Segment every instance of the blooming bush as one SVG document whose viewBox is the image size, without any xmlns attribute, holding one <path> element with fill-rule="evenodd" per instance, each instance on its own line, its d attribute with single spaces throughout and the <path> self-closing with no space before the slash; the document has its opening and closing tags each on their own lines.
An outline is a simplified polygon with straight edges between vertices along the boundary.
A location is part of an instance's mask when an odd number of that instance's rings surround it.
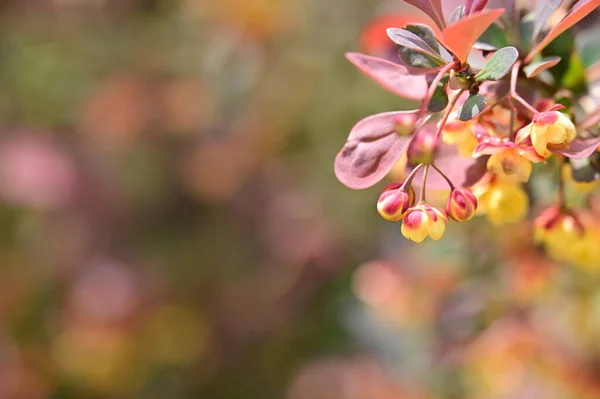
<svg viewBox="0 0 600 399">
<path fill-rule="evenodd" d="M 596 243 L 597 229 L 590 211 L 570 204 L 566 192 L 573 185 L 565 184 L 570 180 L 584 185 L 600 178 L 597 148 L 600 144 L 598 98 L 592 93 L 600 63 L 585 68 L 582 58 L 586 50 L 585 44 L 587 31 L 571 29 L 600 5 L 600 0 L 579 0 L 570 6 L 560 1 L 540 0 L 531 9 L 516 7 L 514 1 L 466 1 L 445 18 L 442 0 L 404 0 L 430 17 L 390 19 L 386 23 L 400 22 L 401 26 L 387 26 L 388 47 L 379 37 L 366 43 L 375 46 L 380 57 L 358 53 L 346 53 L 347 60 L 385 89 L 401 97 L 420 101 L 419 109 L 371 115 L 356 124 L 335 161 L 335 174 L 341 182 L 352 189 L 365 189 L 381 181 L 394 168 L 404 169 L 405 179 L 383 193 L 377 204 L 378 211 L 386 220 L 403 222 L 401 233 L 410 240 L 420 242 L 429 237 L 435 240 L 441 238 L 450 219 L 459 222 L 469 221 L 476 213 L 485 214 L 493 225 L 521 222 L 530 213 L 541 213 L 535 220 L 535 239 L 554 259 L 584 266 L 600 264 L 600 250 Z M 553 171 L 556 200 L 538 192 L 535 183 L 537 177 Z M 450 188 L 445 209 L 427 202 L 426 191 Z"/>
</svg>

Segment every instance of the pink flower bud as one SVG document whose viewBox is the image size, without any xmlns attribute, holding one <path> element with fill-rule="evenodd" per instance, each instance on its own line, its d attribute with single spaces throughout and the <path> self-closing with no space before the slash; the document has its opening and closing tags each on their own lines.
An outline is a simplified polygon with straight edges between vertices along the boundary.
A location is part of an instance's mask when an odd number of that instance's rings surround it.
<svg viewBox="0 0 600 399">
<path fill-rule="evenodd" d="M 417 115 L 414 113 L 404 113 L 396 116 L 396 131 L 398 135 L 403 137 L 410 136 L 414 131 L 416 123 L 418 119 Z"/>
<path fill-rule="evenodd" d="M 477 198 L 469 191 L 465 189 L 454 189 L 449 195 L 446 206 L 446 211 L 451 218 L 456 221 L 469 221 L 475 214 L 478 204 Z"/>
<path fill-rule="evenodd" d="M 445 211 L 441 209 L 433 207 L 427 204 L 420 204 L 409 209 L 405 215 L 401 230 L 402 234 L 408 239 L 417 242 L 423 242 L 428 236 L 434 240 L 440 239 L 444 233 L 448 219 Z"/>
<path fill-rule="evenodd" d="M 379 198 L 377 204 L 377 210 L 381 217 L 390 221 L 397 221 L 401 220 L 408 209 L 411 201 L 410 195 L 405 191 L 398 189 L 391 189 L 393 190 L 384 191 Z"/>
<path fill-rule="evenodd" d="M 407 153 L 408 163 L 412 165 L 425 164 L 430 164 L 434 161 L 437 150 L 438 149 L 439 141 L 434 132 L 423 130 L 418 132 L 408 147 Z"/>
</svg>

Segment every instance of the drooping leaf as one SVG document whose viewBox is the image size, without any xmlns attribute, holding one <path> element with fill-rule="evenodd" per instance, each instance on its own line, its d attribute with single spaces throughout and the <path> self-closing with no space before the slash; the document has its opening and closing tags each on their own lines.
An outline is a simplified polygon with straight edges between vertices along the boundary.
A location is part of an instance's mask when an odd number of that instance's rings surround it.
<svg viewBox="0 0 600 399">
<path fill-rule="evenodd" d="M 561 58 L 556 56 L 552 56 L 554 57 L 549 57 L 533 62 L 525 67 L 523 69 L 527 77 L 530 78 L 537 76 L 541 72 L 554 66 L 560 62 Z"/>
<path fill-rule="evenodd" d="M 455 8 L 451 15 L 450 22 L 450 24 L 453 24 L 457 22 L 466 16 L 465 6 L 460 6 L 456 8 Z"/>
<path fill-rule="evenodd" d="M 504 9 L 497 9 L 493 10 L 487 10 L 467 16 L 456 23 L 447 27 L 442 34 L 442 40 L 445 46 L 453 52 L 455 56 L 463 62 L 465 62 L 473 45 L 479 38 L 487 28 L 491 25 L 504 13 Z"/>
<path fill-rule="evenodd" d="M 420 111 L 388 112 L 370 116 L 357 123 L 351 131 L 346 143 L 335 159 L 334 170 L 337 178 L 346 186 L 353 189 L 361 189 L 369 187 L 383 179 L 404 152 L 410 140 L 410 136 L 401 136 L 396 133 L 397 117 L 408 114 L 416 114 Z"/>
<path fill-rule="evenodd" d="M 397 95 L 407 99 L 422 100 L 425 96 L 428 89 L 428 85 L 424 76 L 411 76 L 409 72 L 405 67 L 383 59 L 358 53 L 347 53 L 346 58 L 360 70 L 364 74 L 368 76 L 385 89 Z"/>
<path fill-rule="evenodd" d="M 518 50 L 513 47 L 505 47 L 500 49 L 494 53 L 485 66 L 474 78 L 478 81 L 495 81 L 500 79 L 508 73 L 518 58 Z"/>
<path fill-rule="evenodd" d="M 449 100 L 446 88 L 447 86 L 448 78 L 446 78 L 440 82 L 436 88 L 428 106 L 428 110 L 431 112 L 439 112 L 445 109 L 448 104 Z"/>
<path fill-rule="evenodd" d="M 479 93 L 470 95 L 461 108 L 459 112 L 459 119 L 462 121 L 466 121 L 470 120 L 474 118 L 482 112 L 487 104 L 486 99 L 481 95 Z"/>
<path fill-rule="evenodd" d="M 442 4 L 442 0 L 405 0 L 403 1 L 419 9 L 429 16 L 435 23 L 441 30 L 446 26 L 444 17 Z"/>
<path fill-rule="evenodd" d="M 600 0 L 579 0 L 572 8 L 571 10 L 556 26 L 552 28 L 542 40 L 529 54 L 525 59 L 525 63 L 529 63 L 535 56 L 551 42 L 562 33 L 578 22 L 590 13 L 600 5 Z"/>
<path fill-rule="evenodd" d="M 532 36 L 533 40 L 535 40 L 539 34 L 546 26 L 548 20 L 553 12 L 557 10 L 563 1 L 564 0 L 538 0 L 535 8 L 533 12 L 533 18 L 534 24 Z"/>
<path fill-rule="evenodd" d="M 572 141 L 570 147 L 565 150 L 552 150 L 552 152 L 558 153 L 563 155 L 569 158 L 579 160 L 584 159 L 588 157 L 594 153 L 600 144 L 600 137 L 592 137 L 594 138 L 582 139 L 576 139 Z"/>
<path fill-rule="evenodd" d="M 445 63 L 440 54 L 421 38 L 415 34 L 405 29 L 393 28 L 387 29 L 387 33 L 391 40 L 401 47 L 421 53 L 435 60 L 441 64 Z"/>
</svg>

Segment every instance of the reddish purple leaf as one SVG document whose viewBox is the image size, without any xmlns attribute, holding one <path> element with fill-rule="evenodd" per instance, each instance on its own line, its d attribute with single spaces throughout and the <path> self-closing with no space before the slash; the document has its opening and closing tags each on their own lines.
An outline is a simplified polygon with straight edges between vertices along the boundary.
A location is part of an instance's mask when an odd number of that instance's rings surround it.
<svg viewBox="0 0 600 399">
<path fill-rule="evenodd" d="M 442 0 L 403 0 L 407 3 L 419 9 L 429 16 L 436 24 L 441 30 L 446 26 L 443 11 L 442 4 Z"/>
<path fill-rule="evenodd" d="M 487 6 L 488 0 L 467 0 L 465 4 L 465 11 L 466 15 L 469 15 L 478 12 L 482 10 Z"/>
<path fill-rule="evenodd" d="M 523 68 L 525 73 L 527 77 L 531 78 L 536 76 L 543 71 L 552 67 L 556 65 L 561 61 L 561 57 L 555 56 L 551 56 L 553 57 L 548 57 L 536 62 L 530 64 Z"/>
<path fill-rule="evenodd" d="M 565 18 L 562 19 L 556 26 L 552 28 L 544 38 L 529 54 L 525 59 L 525 63 L 529 63 L 535 56 L 557 37 L 589 14 L 600 5 L 600 0 L 579 0 L 572 8 Z"/>
<path fill-rule="evenodd" d="M 455 54 L 462 62 L 466 61 L 473 45 L 479 38 L 487 28 L 491 25 L 504 13 L 504 9 L 497 9 L 493 10 L 488 10 L 473 14 L 466 17 L 454 24 L 449 26 L 443 31 L 442 38 L 443 44 Z"/>
<path fill-rule="evenodd" d="M 595 138 L 581 139 L 575 139 L 567 150 L 555 150 L 551 152 L 553 152 L 561 154 L 569 158 L 580 160 L 588 157 L 595 152 L 600 144 L 600 137 L 593 137 Z"/>
<path fill-rule="evenodd" d="M 405 67 L 383 59 L 358 53 L 346 53 L 346 58 L 364 74 L 369 77 L 385 89 L 401 97 L 416 100 L 422 100 L 426 95 L 428 88 L 427 82 L 424 76 L 412 76 Z"/>
<path fill-rule="evenodd" d="M 563 0 L 538 0 L 535 8 L 533 12 L 533 21 L 534 27 L 532 37 L 532 41 L 536 40 L 540 32 L 547 27 L 547 23 L 550 17 L 560 6 Z"/>
<path fill-rule="evenodd" d="M 404 152 L 412 136 L 401 136 L 396 133 L 397 120 L 398 116 L 417 115 L 419 111 L 402 111 L 398 112 L 388 112 L 370 116 L 357 123 L 350 132 L 347 142 L 336 157 L 334 169 L 337 177 L 343 184 L 352 189 L 362 189 L 370 187 L 384 178 Z"/>
</svg>

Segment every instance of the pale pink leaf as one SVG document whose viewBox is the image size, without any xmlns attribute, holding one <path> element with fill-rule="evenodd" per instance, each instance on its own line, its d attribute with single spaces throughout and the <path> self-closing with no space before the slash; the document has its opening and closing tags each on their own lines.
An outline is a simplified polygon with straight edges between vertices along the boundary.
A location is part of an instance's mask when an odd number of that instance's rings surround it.
<svg viewBox="0 0 600 399">
<path fill-rule="evenodd" d="M 424 76 L 412 76 L 405 67 L 383 59 L 358 53 L 346 53 L 346 58 L 364 74 L 373 80 L 385 89 L 401 97 L 416 100 L 422 100 L 426 95 L 428 88 L 427 82 Z"/>
<path fill-rule="evenodd" d="M 487 28 L 491 25 L 504 13 L 504 9 L 494 9 L 472 14 L 460 20 L 456 23 L 447 27 L 442 34 L 442 43 L 458 58 L 463 62 L 466 61 L 473 45 L 479 38 Z"/>
<path fill-rule="evenodd" d="M 595 138 L 581 139 L 575 139 L 567 150 L 555 150 L 551 152 L 553 152 L 561 154 L 569 158 L 580 160 L 588 157 L 595 152 L 600 144 L 600 137 L 593 137 Z"/>
<path fill-rule="evenodd" d="M 525 59 L 525 63 L 528 63 L 551 42 L 557 37 L 589 14 L 600 5 L 600 0 L 580 0 L 574 5 L 569 13 L 555 26 L 550 30 L 544 38 L 529 54 Z"/>
<path fill-rule="evenodd" d="M 445 22 L 442 4 L 442 0 L 405 0 L 403 1 L 419 9 L 429 16 L 436 24 L 442 30 L 445 26 Z"/>
<path fill-rule="evenodd" d="M 524 71 L 527 77 L 531 78 L 536 76 L 543 71 L 552 67 L 556 65 L 561 61 L 561 57 L 555 56 L 551 56 L 553 57 L 548 57 L 538 61 L 532 63 L 523 68 Z"/>
<path fill-rule="evenodd" d="M 396 133 L 397 118 L 409 114 L 417 115 L 419 111 L 401 111 L 399 112 L 388 112 L 370 116 L 357 123 L 350 132 L 347 142 L 336 157 L 334 169 L 336 177 L 346 186 L 353 189 L 361 189 L 369 187 L 383 179 L 405 151 L 411 137 L 407 136 L 401 136 Z"/>
</svg>

